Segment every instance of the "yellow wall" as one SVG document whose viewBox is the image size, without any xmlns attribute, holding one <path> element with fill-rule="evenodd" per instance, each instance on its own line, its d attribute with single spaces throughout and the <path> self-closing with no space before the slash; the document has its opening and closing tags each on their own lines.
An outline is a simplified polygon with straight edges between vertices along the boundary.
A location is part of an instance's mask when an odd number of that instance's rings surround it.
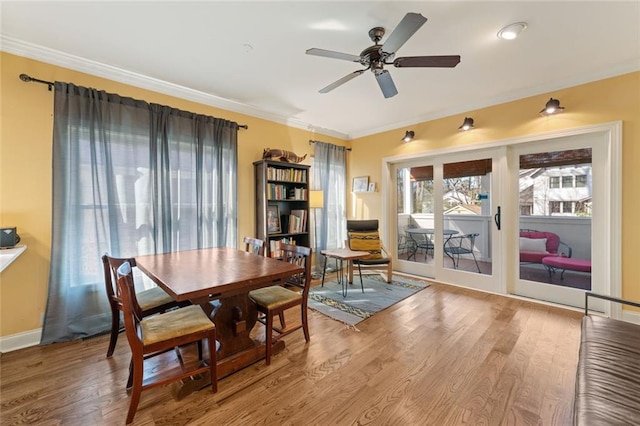
<svg viewBox="0 0 640 426">
<path fill-rule="evenodd" d="M 619 120 L 623 120 L 623 236 L 622 257 L 623 296 L 640 300 L 640 287 L 634 283 L 640 274 L 640 265 L 635 258 L 635 245 L 640 239 L 640 225 L 633 215 L 635 200 L 640 199 L 640 185 L 633 185 L 640 177 L 640 170 L 635 169 L 640 162 L 640 73 L 634 73 L 478 110 L 455 116 L 409 126 L 417 133 L 415 143 L 402 144 L 399 139 L 409 127 L 361 138 L 351 143 L 321 135 L 313 136 L 306 131 L 176 98 L 17 56 L 1 53 L 0 156 L 0 226 L 16 226 L 28 250 L 0 275 L 0 338 L 40 328 L 46 302 L 49 265 L 51 229 L 51 148 L 53 94 L 40 84 L 21 82 L 18 77 L 22 72 L 47 81 L 59 80 L 97 88 L 123 95 L 248 124 L 250 129 L 239 131 L 238 198 L 239 208 L 238 237 L 254 234 L 253 161 L 260 159 L 264 147 L 288 149 L 300 155 L 312 153 L 313 147 L 308 144 L 310 137 L 341 145 L 351 145 L 353 149 L 349 156 L 350 176 L 367 176 L 380 187 L 383 157 L 482 143 L 508 138 Z M 381 195 L 379 191 L 372 194 L 350 195 L 348 216 L 362 218 L 381 218 Z M 561 115 L 544 118 L 536 114 L 552 94 L 568 109 Z M 471 132 L 456 132 L 465 115 L 474 117 L 478 128 Z M 358 208 L 355 212 L 351 210 L 354 200 Z"/>
<path fill-rule="evenodd" d="M 640 71 L 620 76 L 490 107 L 361 138 L 352 141 L 352 151 L 350 157 L 350 176 L 369 176 L 371 181 L 380 183 L 382 171 L 382 158 L 484 143 L 517 137 L 616 121 L 623 121 L 622 174 L 622 296 L 635 300 L 640 300 L 640 286 L 638 282 L 640 271 L 636 247 L 640 238 L 640 223 L 635 205 L 640 198 L 640 145 Z M 356 218 L 382 218 L 382 194 L 378 192 L 371 194 L 351 194 L 349 216 Z M 550 97 L 558 98 L 566 109 L 562 114 L 542 118 L 538 113 Z M 477 126 L 472 132 L 457 132 L 465 116 L 473 117 Z M 416 137 L 413 142 L 404 144 L 400 140 L 406 130 L 414 130 Z"/>
<path fill-rule="evenodd" d="M 340 145 L 348 145 L 345 141 L 299 129 L 157 93 L 6 53 L 1 53 L 0 168 L 0 226 L 17 226 L 23 243 L 28 246 L 27 251 L 0 274 L 0 337 L 6 336 L 41 328 L 41 314 L 45 311 L 49 268 L 51 232 L 51 185 L 53 92 L 49 92 L 45 85 L 22 82 L 18 76 L 23 73 L 45 81 L 59 80 L 165 105 L 231 120 L 249 126 L 248 130 L 240 129 L 238 135 L 239 150 L 238 155 L 238 241 L 243 235 L 254 235 L 254 181 L 253 162 L 260 159 L 264 148 L 278 148 L 292 151 L 299 155 L 309 154 L 303 164 L 308 164 L 314 148 L 307 142 L 312 138 Z"/>
</svg>

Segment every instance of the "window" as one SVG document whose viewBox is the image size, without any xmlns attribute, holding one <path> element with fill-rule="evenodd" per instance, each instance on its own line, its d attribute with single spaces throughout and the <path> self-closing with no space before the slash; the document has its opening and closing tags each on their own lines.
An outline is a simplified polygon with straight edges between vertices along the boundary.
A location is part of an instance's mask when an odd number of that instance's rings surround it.
<svg viewBox="0 0 640 426">
<path fill-rule="evenodd" d="M 574 178 L 576 178 L 575 183 L 575 187 L 579 188 L 583 188 L 587 186 L 587 175 L 578 175 Z"/>
<path fill-rule="evenodd" d="M 552 189 L 559 188 L 560 188 L 560 178 L 556 176 L 554 176 L 549 178 L 549 188 L 554 188 Z"/>
<path fill-rule="evenodd" d="M 49 293 L 41 343 L 48 343 L 89 336 L 109 330 L 111 321 L 108 303 L 96 303 L 104 285 L 100 257 L 106 252 L 116 257 L 123 257 L 209 247 L 236 246 L 237 214 L 236 207 L 237 177 L 237 123 L 154 104 L 67 83 L 55 82 L 53 149 L 53 188 L 51 272 L 49 276 Z"/>
<path fill-rule="evenodd" d="M 563 203 L 562 201 L 562 212 L 565 213 L 572 213 L 573 211 L 573 202 L 568 201 L 564 201 Z"/>
<path fill-rule="evenodd" d="M 563 176 L 562 179 L 562 187 L 565 188 L 572 188 L 574 185 L 574 177 L 572 176 Z"/>
<path fill-rule="evenodd" d="M 553 201 L 549 202 L 549 212 L 550 214 L 557 213 L 561 213 L 561 202 L 556 201 Z"/>
</svg>

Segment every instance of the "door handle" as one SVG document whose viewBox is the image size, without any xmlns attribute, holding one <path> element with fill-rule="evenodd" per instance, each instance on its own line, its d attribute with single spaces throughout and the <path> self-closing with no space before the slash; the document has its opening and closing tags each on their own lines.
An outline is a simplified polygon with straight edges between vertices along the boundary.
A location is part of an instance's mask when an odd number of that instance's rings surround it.
<svg viewBox="0 0 640 426">
<path fill-rule="evenodd" d="M 502 229 L 501 228 L 500 218 L 501 216 L 501 208 L 499 205 L 497 208 L 497 212 L 494 216 L 494 220 L 496 224 L 498 230 Z"/>
</svg>

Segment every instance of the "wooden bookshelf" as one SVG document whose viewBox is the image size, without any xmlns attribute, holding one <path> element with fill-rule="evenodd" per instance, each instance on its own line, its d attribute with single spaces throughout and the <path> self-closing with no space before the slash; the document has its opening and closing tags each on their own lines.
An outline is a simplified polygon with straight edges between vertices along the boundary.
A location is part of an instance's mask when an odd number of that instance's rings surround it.
<svg viewBox="0 0 640 426">
<path fill-rule="evenodd" d="M 281 242 L 309 247 L 310 242 L 309 233 L 309 203 L 308 198 L 309 166 L 305 165 L 268 160 L 262 160 L 254 162 L 256 200 L 255 229 L 256 237 L 264 240 L 266 244 L 266 255 L 270 257 L 280 257 L 278 247 Z"/>
</svg>

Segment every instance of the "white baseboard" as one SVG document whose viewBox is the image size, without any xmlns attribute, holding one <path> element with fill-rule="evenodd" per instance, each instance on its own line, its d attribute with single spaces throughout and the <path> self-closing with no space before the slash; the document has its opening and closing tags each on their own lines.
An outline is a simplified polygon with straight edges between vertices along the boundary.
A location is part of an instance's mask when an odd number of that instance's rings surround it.
<svg viewBox="0 0 640 426">
<path fill-rule="evenodd" d="M 627 310 L 623 310 L 622 313 L 622 318 L 623 320 L 631 323 L 640 324 L 640 312 L 629 311 Z"/>
<path fill-rule="evenodd" d="M 42 332 L 41 328 L 11 335 L 0 337 L 0 353 L 4 353 L 13 351 L 24 348 L 38 345 L 40 342 Z"/>
</svg>

